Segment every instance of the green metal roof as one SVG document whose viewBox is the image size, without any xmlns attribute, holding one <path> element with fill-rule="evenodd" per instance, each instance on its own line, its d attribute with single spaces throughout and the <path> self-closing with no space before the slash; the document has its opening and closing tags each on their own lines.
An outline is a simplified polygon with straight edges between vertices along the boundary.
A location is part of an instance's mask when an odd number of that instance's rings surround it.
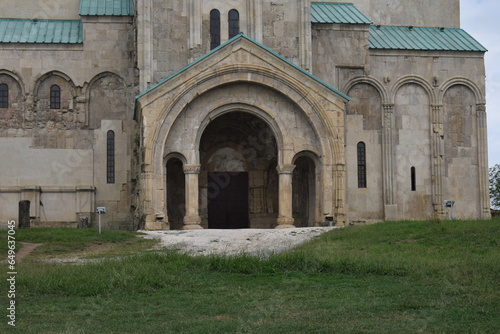
<svg viewBox="0 0 500 334">
<path fill-rule="evenodd" d="M 371 20 L 368 18 L 351 3 L 325 3 L 313 2 L 311 5 L 311 23 L 327 23 L 331 24 L 335 23 L 340 24 L 372 24 Z"/>
<path fill-rule="evenodd" d="M 83 16 L 133 16 L 135 11 L 134 8 L 134 0 L 80 0 L 80 15 Z"/>
<path fill-rule="evenodd" d="M 0 43 L 69 43 L 74 44 L 83 42 L 83 29 L 82 22 L 78 20 L 47 20 L 25 19 L 8 19 L 0 18 Z"/>
<path fill-rule="evenodd" d="M 370 26 L 369 48 L 374 49 L 387 49 L 410 50 L 426 50 L 449 51 L 477 51 L 486 52 L 487 50 L 464 30 L 456 28 L 442 28 L 420 27 L 396 26 L 375 26 Z"/>
</svg>

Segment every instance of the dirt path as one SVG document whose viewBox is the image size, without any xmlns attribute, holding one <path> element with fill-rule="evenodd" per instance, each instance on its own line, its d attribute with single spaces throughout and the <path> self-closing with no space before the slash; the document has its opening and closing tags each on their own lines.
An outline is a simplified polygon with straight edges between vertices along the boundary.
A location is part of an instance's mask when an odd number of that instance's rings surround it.
<svg viewBox="0 0 500 334">
<path fill-rule="evenodd" d="M 306 227 L 302 228 L 278 229 L 242 229 L 226 230 L 214 229 L 171 231 L 140 231 L 145 234 L 141 237 L 152 239 L 160 239 L 160 248 L 173 249 L 193 255 L 203 255 L 218 254 L 235 255 L 244 253 L 253 255 L 264 256 L 282 252 L 293 248 L 322 234 L 338 227 Z"/>
<path fill-rule="evenodd" d="M 23 242 L 19 242 L 22 244 L 22 248 L 16 253 L 16 260 L 19 261 L 21 260 L 31 253 L 34 249 L 43 244 L 38 244 Z"/>
</svg>

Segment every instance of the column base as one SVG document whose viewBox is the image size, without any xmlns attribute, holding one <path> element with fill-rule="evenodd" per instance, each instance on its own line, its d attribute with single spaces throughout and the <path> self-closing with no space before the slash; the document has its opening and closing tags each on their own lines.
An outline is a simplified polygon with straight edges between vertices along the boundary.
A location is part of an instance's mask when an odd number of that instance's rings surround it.
<svg viewBox="0 0 500 334">
<path fill-rule="evenodd" d="M 385 215 L 385 221 L 396 221 L 399 219 L 399 215 L 398 208 L 397 204 L 393 204 L 389 205 L 387 203 L 384 207 Z"/>
<path fill-rule="evenodd" d="M 277 223 L 278 225 L 274 228 L 277 229 L 293 228 L 297 227 L 294 225 L 294 219 L 291 217 L 281 217 L 277 219 Z"/>
<path fill-rule="evenodd" d="M 184 223 L 183 230 L 190 230 L 203 229 L 200 224 L 201 222 L 201 217 L 199 216 L 185 216 L 183 220 Z"/>
</svg>

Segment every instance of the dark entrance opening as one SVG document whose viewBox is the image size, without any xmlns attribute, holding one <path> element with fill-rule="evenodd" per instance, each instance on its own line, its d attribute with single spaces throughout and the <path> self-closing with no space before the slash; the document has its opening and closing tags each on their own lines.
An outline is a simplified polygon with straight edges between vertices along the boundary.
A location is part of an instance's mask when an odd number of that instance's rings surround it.
<svg viewBox="0 0 500 334">
<path fill-rule="evenodd" d="M 208 172 L 208 186 L 207 190 L 208 200 L 208 227 L 212 229 L 226 229 L 249 228 L 249 207 L 248 203 L 249 199 L 249 185 L 247 172 L 237 172 L 233 173 L 227 172 Z"/>
<path fill-rule="evenodd" d="M 185 215 L 185 175 L 183 169 L 183 165 L 182 161 L 176 158 L 170 158 L 166 164 L 167 180 L 166 188 L 167 192 L 167 210 L 170 227 L 172 230 L 182 229 L 184 225 L 183 218 Z"/>
<path fill-rule="evenodd" d="M 314 161 L 310 158 L 306 156 L 301 156 L 295 162 L 295 168 L 293 172 L 293 189 L 292 200 L 293 216 L 295 220 L 295 226 L 300 227 L 314 226 L 315 212 L 315 182 L 316 174 Z"/>
</svg>

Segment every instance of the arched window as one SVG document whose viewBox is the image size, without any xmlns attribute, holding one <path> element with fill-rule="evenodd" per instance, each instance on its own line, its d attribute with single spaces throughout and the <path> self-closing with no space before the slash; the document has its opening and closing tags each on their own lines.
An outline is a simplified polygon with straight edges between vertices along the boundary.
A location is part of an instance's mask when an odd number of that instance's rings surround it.
<svg viewBox="0 0 500 334">
<path fill-rule="evenodd" d="M 220 20 L 220 13 L 217 9 L 213 9 L 210 13 L 210 30 L 211 44 L 210 48 L 211 50 L 215 48 L 220 45 L 220 31 L 221 27 Z"/>
<path fill-rule="evenodd" d="M 410 174 L 411 172 L 411 191 L 416 191 L 416 169 L 415 167 L 411 167 Z"/>
<path fill-rule="evenodd" d="M 52 85 L 50 89 L 50 109 L 60 109 L 61 107 L 61 91 L 59 86 L 57 85 Z"/>
<path fill-rule="evenodd" d="M 228 19 L 229 27 L 229 38 L 232 38 L 240 33 L 239 24 L 239 14 L 237 10 L 233 9 L 229 11 Z"/>
<path fill-rule="evenodd" d="M 8 108 L 9 106 L 8 90 L 8 86 L 5 84 L 0 84 L 0 108 Z"/>
<path fill-rule="evenodd" d="M 107 132 L 107 183 L 110 184 L 114 184 L 115 182 L 115 135 L 114 131 L 111 130 Z"/>
<path fill-rule="evenodd" d="M 366 176 L 367 173 L 366 168 L 366 147 L 364 142 L 359 142 L 357 145 L 357 155 L 358 177 L 358 188 L 365 188 L 367 187 Z"/>
</svg>

